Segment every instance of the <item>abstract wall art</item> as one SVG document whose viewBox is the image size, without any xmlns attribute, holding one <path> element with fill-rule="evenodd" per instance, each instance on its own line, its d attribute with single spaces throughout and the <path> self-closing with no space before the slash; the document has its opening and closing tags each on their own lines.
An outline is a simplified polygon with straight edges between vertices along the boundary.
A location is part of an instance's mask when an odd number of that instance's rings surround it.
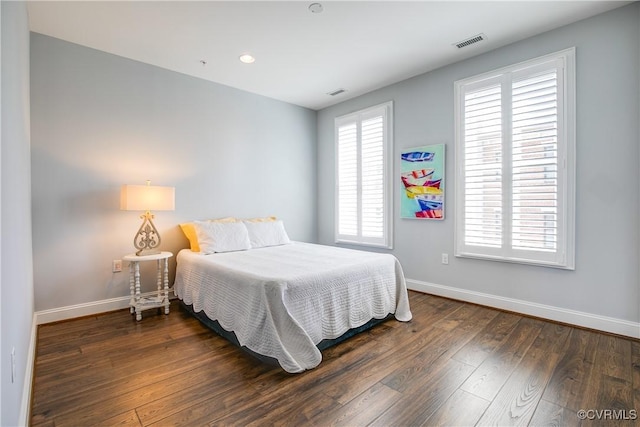
<svg viewBox="0 0 640 427">
<path fill-rule="evenodd" d="M 401 180 L 402 186 L 401 197 L 401 218 L 426 219 L 444 219 L 444 201 L 445 179 L 444 169 L 445 165 L 445 144 L 421 146 L 401 151 Z"/>
</svg>

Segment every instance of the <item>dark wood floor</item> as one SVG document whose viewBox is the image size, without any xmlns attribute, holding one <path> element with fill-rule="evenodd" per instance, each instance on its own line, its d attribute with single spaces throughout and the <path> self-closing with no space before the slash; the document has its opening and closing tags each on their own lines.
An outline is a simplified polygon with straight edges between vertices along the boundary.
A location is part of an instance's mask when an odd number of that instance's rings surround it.
<svg viewBox="0 0 640 427">
<path fill-rule="evenodd" d="M 391 320 L 323 352 L 323 362 L 317 368 L 302 374 L 287 374 L 279 368 L 262 364 L 200 325 L 174 302 L 169 317 L 149 310 L 139 323 L 126 310 L 39 327 L 34 388 L 31 413 L 33 426 L 148 425 L 158 426 L 255 425 L 327 426 L 481 425 L 634 426 L 640 424 L 635 418 L 640 408 L 640 342 L 552 323 L 411 291 L 410 300 L 414 318 L 409 324 Z M 582 408 L 590 419 L 581 422 L 577 415 Z"/>
</svg>

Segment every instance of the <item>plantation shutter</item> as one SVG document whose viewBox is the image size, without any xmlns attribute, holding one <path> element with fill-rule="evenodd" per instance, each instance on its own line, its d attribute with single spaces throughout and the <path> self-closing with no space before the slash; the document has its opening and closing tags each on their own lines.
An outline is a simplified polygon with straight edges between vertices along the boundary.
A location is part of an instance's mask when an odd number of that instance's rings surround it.
<svg viewBox="0 0 640 427">
<path fill-rule="evenodd" d="M 573 131 L 575 104 L 572 94 L 576 92 L 573 71 L 575 60 L 573 48 L 562 52 L 456 83 L 456 149 L 459 154 L 457 158 L 456 255 L 538 264 L 573 269 L 574 255 L 575 189 L 575 137 Z"/>
<path fill-rule="evenodd" d="M 362 121 L 362 153 L 361 157 L 362 169 L 362 236 L 380 239 L 384 236 L 384 122 L 383 115 L 377 115 Z"/>
<path fill-rule="evenodd" d="M 391 104 L 389 103 L 336 119 L 336 151 L 337 155 L 336 168 L 336 241 L 390 247 L 390 242 L 390 162 L 389 156 L 390 144 L 389 120 Z"/>
<path fill-rule="evenodd" d="M 558 109 L 557 70 L 512 82 L 512 88 L 512 228 L 512 244 L 514 249 L 538 251 L 556 251 L 558 234 Z"/>
<path fill-rule="evenodd" d="M 503 233 L 502 204 L 502 109 L 501 88 L 499 84 L 466 93 L 464 99 L 464 137 L 465 173 L 464 177 L 465 195 L 465 238 L 465 244 L 497 248 L 502 246 Z"/>
<path fill-rule="evenodd" d="M 356 236 L 358 233 L 358 213 L 359 209 L 358 200 L 358 129 L 356 122 L 351 122 L 339 127 L 338 134 L 338 228 L 339 234 Z"/>
</svg>

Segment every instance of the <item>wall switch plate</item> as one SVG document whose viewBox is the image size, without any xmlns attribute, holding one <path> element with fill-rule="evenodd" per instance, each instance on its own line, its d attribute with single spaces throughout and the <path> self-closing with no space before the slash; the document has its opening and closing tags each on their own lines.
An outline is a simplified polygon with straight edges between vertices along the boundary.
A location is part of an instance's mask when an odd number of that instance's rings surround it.
<svg viewBox="0 0 640 427">
<path fill-rule="evenodd" d="M 122 270 L 122 260 L 113 260 L 112 267 L 112 272 L 121 272 Z"/>
<path fill-rule="evenodd" d="M 11 354 L 11 383 L 14 383 L 15 381 L 16 366 L 15 357 L 15 347 L 12 347 Z"/>
<path fill-rule="evenodd" d="M 442 253 L 442 264 L 448 264 L 449 262 L 449 258 L 447 253 Z"/>
</svg>

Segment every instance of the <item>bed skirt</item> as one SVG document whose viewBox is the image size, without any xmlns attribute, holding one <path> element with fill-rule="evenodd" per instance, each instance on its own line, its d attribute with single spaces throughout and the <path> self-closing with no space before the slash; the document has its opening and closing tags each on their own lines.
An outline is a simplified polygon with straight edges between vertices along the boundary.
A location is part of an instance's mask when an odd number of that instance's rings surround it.
<svg viewBox="0 0 640 427">
<path fill-rule="evenodd" d="M 183 308 L 197 319 L 204 325 L 232 343 L 248 354 L 269 365 L 280 366 L 276 358 L 271 357 L 260 354 L 250 349 L 245 346 L 241 346 L 234 332 L 228 331 L 221 327 L 218 321 L 208 318 L 204 311 L 196 312 L 193 309 L 193 305 L 188 305 L 181 300 L 180 303 Z M 350 329 L 340 336 L 334 339 L 324 339 L 315 346 L 321 351 L 338 344 L 353 336 L 369 329 L 394 317 L 392 313 L 381 319 L 372 319 L 366 323 L 359 327 Z"/>
</svg>

